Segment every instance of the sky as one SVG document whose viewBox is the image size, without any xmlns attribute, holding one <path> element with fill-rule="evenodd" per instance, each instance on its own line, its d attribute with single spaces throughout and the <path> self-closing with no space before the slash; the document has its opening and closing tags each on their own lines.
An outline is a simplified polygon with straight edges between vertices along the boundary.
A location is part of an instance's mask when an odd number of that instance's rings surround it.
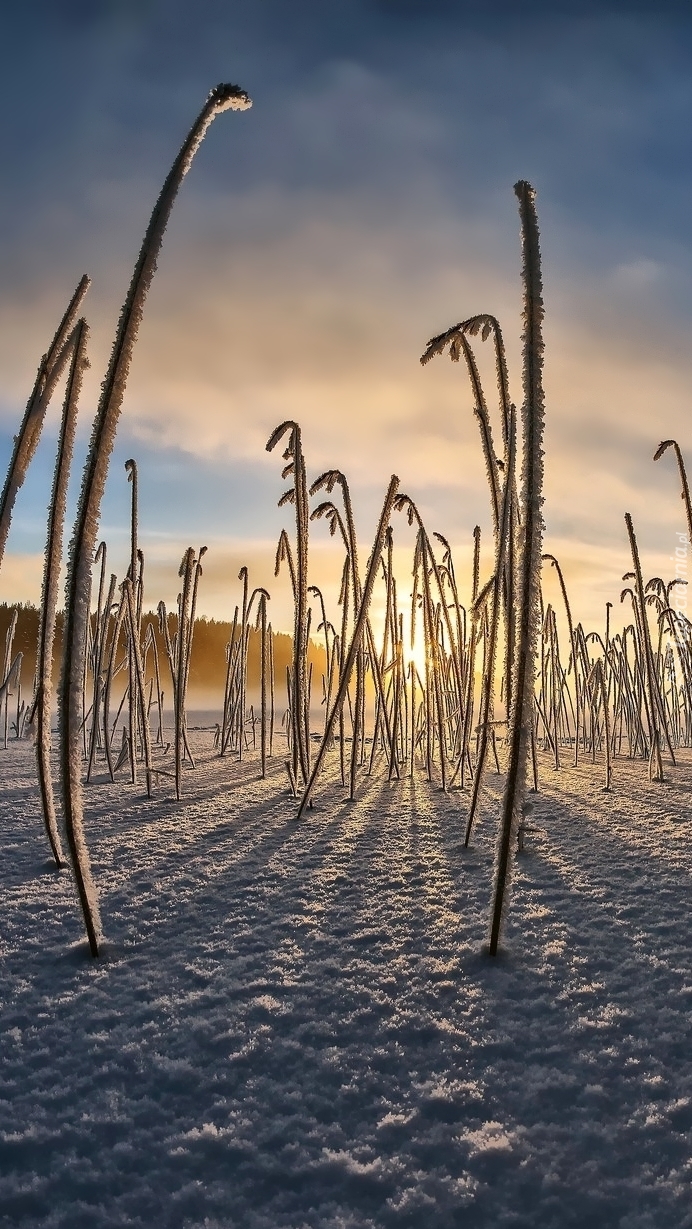
<svg viewBox="0 0 692 1229">
<path fill-rule="evenodd" d="M 686 5 L 643 1 L 468 4 L 462 0 L 81 0 L 29 0 L 21 6 L 0 3 L 0 138 L 3 160 L 0 230 L 0 463 L 5 466 L 38 363 L 83 271 L 93 279 L 84 309 L 93 332 L 68 517 L 73 517 L 85 449 L 117 318 L 153 204 L 179 146 L 214 83 L 235 81 L 251 94 L 253 108 L 216 119 L 184 183 L 167 231 L 133 361 L 104 503 L 101 532 L 118 575 L 126 568 L 129 490 L 123 462 L 132 455 L 139 464 L 141 537 L 147 560 L 147 605 L 176 599 L 180 558 L 188 545 L 209 547 L 198 605 L 209 617 L 232 618 L 241 564 L 272 592 L 274 626 L 290 627 L 287 578 L 272 578 L 275 543 L 292 510 L 275 506 L 284 489 L 279 456 L 264 451 L 269 434 L 285 418 L 300 422 L 309 477 L 338 466 L 349 477 L 364 554 L 391 474 L 417 502 L 428 526 L 453 542 L 459 573 L 467 576 L 474 524 L 482 526 L 485 572 L 491 564 L 489 502 L 471 395 L 462 368 L 441 357 L 423 368 L 418 361 L 429 337 L 477 311 L 498 315 L 507 341 L 513 397 L 521 403 L 519 223 L 513 184 L 527 178 L 537 191 L 546 305 L 546 546 L 562 563 L 576 617 L 600 628 L 607 599 L 617 604 L 629 558 L 624 512 L 632 513 L 648 575 L 671 576 L 684 518 L 672 453 L 653 463 L 657 443 L 672 436 L 692 459 L 692 18 Z M 16 510 L 0 581 L 0 600 L 38 600 L 59 407 L 57 397 Z M 311 530 L 315 579 L 333 595 L 342 559 L 322 522 Z M 396 528 L 402 568 L 412 539 L 403 520 Z M 549 574 L 546 599 L 558 599 Z"/>
</svg>

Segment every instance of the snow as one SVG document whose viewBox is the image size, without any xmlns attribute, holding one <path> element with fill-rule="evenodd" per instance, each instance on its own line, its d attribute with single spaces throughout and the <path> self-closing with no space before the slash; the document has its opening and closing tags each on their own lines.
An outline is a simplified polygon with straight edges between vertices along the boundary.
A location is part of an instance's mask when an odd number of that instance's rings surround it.
<svg viewBox="0 0 692 1229">
<path fill-rule="evenodd" d="M 184 1229 L 363 1229 L 396 1227 L 670 1229 L 692 1225 L 692 963 L 689 922 L 692 753 L 684 751 L 664 786 L 648 782 L 646 764 L 616 761 L 613 793 L 604 793 L 600 764 L 556 773 L 541 761 L 541 787 L 513 879 L 508 929 L 497 961 L 483 955 L 502 779 L 491 776 L 471 849 L 462 849 L 468 791 L 444 795 L 421 779 L 391 783 L 364 777 L 356 805 L 327 779 L 317 783 L 314 807 L 299 824 L 279 756 L 262 783 L 255 756 L 240 764 L 212 753 L 212 731 L 193 732 L 198 768 L 185 771 L 181 804 L 164 778 L 149 803 L 142 787 L 98 781 L 85 788 L 85 823 L 107 940 L 103 959 L 90 959 L 69 874 L 53 868 L 43 834 L 32 747 L 14 743 L 0 757 L 3 823 L 0 1060 L 0 1226 L 18 1229 L 138 1226 Z"/>
</svg>

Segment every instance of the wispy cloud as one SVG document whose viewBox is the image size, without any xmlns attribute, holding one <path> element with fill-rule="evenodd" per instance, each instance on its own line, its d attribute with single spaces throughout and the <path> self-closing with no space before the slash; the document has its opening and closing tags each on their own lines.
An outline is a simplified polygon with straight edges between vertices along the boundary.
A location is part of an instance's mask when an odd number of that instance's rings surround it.
<svg viewBox="0 0 692 1229">
<path fill-rule="evenodd" d="M 0 317 L 0 417 L 10 434 L 64 300 L 84 268 L 92 274 L 93 365 L 84 401 L 82 436 L 86 433 L 133 258 L 165 168 L 207 87 L 221 76 L 234 75 L 256 95 L 252 113 L 216 127 L 180 198 L 163 250 L 132 371 L 121 432 L 121 451 L 143 457 L 144 525 L 154 544 L 200 536 L 202 513 L 227 568 L 261 554 L 277 529 L 278 472 L 263 448 L 271 429 L 285 417 L 301 421 L 311 471 L 336 464 L 347 472 L 368 522 L 391 471 L 422 501 L 433 523 L 466 549 L 474 522 L 487 523 L 487 500 L 471 401 L 462 370 L 440 359 L 422 370 L 417 359 L 428 337 L 474 311 L 494 311 L 505 329 L 517 402 L 520 298 L 514 179 L 526 174 L 539 189 L 548 318 L 546 519 L 548 531 L 581 579 L 585 617 L 595 615 L 604 585 L 617 584 L 625 510 L 632 512 L 653 565 L 679 521 L 679 496 L 669 461 L 650 461 L 659 438 L 673 435 L 688 449 L 692 259 L 687 234 L 692 177 L 687 169 L 690 87 L 686 18 L 671 9 L 527 6 L 523 25 L 502 5 L 494 16 L 466 6 L 378 4 L 339 6 L 318 22 L 313 4 L 291 5 L 291 23 L 280 4 L 203 5 L 203 22 L 183 0 L 166 9 L 115 3 L 87 22 L 76 7 L 48 19 L 54 52 L 40 38 L 34 54 L 60 114 L 29 96 L 20 118 L 3 110 L 8 190 L 2 215 Z M 0 89 L 10 91 L 30 61 L 29 26 L 16 16 L 15 58 Z M 115 460 L 103 525 L 112 532 L 125 511 L 120 454 Z M 210 549 L 207 593 L 216 573 Z"/>
</svg>

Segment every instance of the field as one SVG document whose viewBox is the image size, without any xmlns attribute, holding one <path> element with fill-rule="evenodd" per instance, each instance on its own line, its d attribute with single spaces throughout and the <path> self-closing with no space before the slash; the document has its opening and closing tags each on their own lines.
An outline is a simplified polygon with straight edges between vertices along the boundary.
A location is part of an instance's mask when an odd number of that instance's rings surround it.
<svg viewBox="0 0 692 1229">
<path fill-rule="evenodd" d="M 247 111 L 251 100 L 237 85 L 212 89 L 179 152 L 151 216 L 122 311 L 93 424 L 69 548 L 63 551 L 67 490 L 90 329 L 79 313 L 90 279 L 82 277 L 39 367 L 0 497 L 0 562 L 15 504 L 56 390 L 65 388 L 39 612 L 9 608 L 0 689 L 0 790 L 4 820 L 0 1226 L 99 1229 L 112 1226 L 386 1229 L 390 1226 L 641 1229 L 691 1226 L 692 1033 L 688 859 L 692 821 L 692 626 L 684 599 L 692 510 L 683 453 L 675 439 L 662 440 L 652 458 L 675 457 L 687 529 L 677 533 L 672 575 L 645 577 L 633 519 L 623 509 L 631 564 L 596 630 L 574 620 L 568 581 L 543 540 L 543 296 L 536 195 L 529 182 L 515 184 L 522 254 L 521 397 L 513 402 L 502 327 L 494 315 L 469 315 L 422 346 L 422 364 L 446 355 L 459 366 L 479 431 L 492 523 L 490 549 L 469 526 L 472 566 L 459 569 L 451 545 L 392 474 L 371 536 L 359 538 L 348 478 L 337 468 L 312 476 L 299 422 L 281 421 L 268 439 L 288 520 L 277 541 L 275 577 L 292 594 L 293 628 L 272 628 L 269 590 L 253 584 L 251 559 L 240 570 L 233 621 L 211 625 L 199 620 L 206 545 L 184 549 L 176 611 L 148 592 L 136 458 L 124 463 L 131 494 L 127 573 L 120 579 L 108 569 L 108 543 L 98 540 L 101 505 L 138 328 L 176 194 L 210 123 L 224 111 Z M 203 631 L 210 644 L 218 712 L 202 717 L 191 709 L 194 651 Z M 310 554 L 312 522 L 322 520 L 333 538 L 337 592 L 319 589 Z M 27 629 L 35 613 L 32 683 L 27 693 Z M 64 607 L 57 582 L 66 562 Z"/>
<path fill-rule="evenodd" d="M 89 834 L 107 936 L 101 960 L 93 961 L 81 934 L 70 877 L 45 861 L 33 756 L 24 744 L 1 757 L 4 845 L 0 1224 L 10 1227 L 203 1226 L 293 1227 L 486 1226 L 646 1228 L 690 1225 L 692 1093 L 692 969 L 690 959 L 690 753 L 664 786 L 646 782 L 638 764 L 622 770 L 622 787 L 607 795 L 591 764 L 562 774 L 541 761 L 541 787 L 515 875 L 506 945 L 497 961 L 480 952 L 491 886 L 499 778 L 493 777 L 472 849 L 464 849 L 460 793 L 432 792 L 423 782 L 371 780 L 354 806 L 328 780 L 301 824 L 278 768 L 260 781 L 256 756 L 239 766 L 212 752 L 210 731 L 191 730 L 199 767 L 186 778 L 184 804 L 176 806 L 170 790 L 153 805 L 137 787 L 96 783 L 90 796 Z"/>
</svg>

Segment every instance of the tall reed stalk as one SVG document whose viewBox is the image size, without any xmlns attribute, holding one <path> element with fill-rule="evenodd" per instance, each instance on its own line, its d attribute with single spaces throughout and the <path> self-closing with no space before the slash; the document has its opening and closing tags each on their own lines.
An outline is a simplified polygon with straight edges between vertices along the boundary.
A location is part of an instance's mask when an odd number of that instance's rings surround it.
<svg viewBox="0 0 692 1229">
<path fill-rule="evenodd" d="M 62 867 L 64 858 L 57 822 L 51 765 L 52 669 L 59 576 L 62 558 L 62 543 L 68 484 L 73 452 L 79 398 L 84 372 L 89 365 L 87 357 L 88 327 L 82 318 L 71 335 L 72 356 L 64 402 L 50 506 L 39 624 L 36 676 L 36 720 L 37 726 L 36 751 L 39 785 L 46 832 L 56 864 Z"/>
<path fill-rule="evenodd" d="M 647 704 L 650 728 L 650 746 L 649 771 L 651 779 L 662 782 L 664 777 L 661 753 L 659 721 L 660 695 L 655 670 L 644 592 L 644 588 L 637 541 L 631 516 L 626 512 L 625 519 L 633 561 L 635 583 L 634 602 L 639 631 L 648 703 Z"/>
<path fill-rule="evenodd" d="M 575 740 L 574 767 L 578 764 L 580 729 L 581 690 L 579 678 L 579 664 L 572 612 L 563 573 L 558 561 L 552 554 L 546 553 L 541 557 L 555 568 L 559 582 L 568 625 L 575 684 Z"/>
<path fill-rule="evenodd" d="M 309 512 L 307 482 L 300 427 L 296 422 L 286 421 L 276 428 L 266 445 L 267 451 L 271 451 L 288 432 L 290 437 L 282 458 L 287 462 L 282 472 L 282 477 L 293 476 L 293 485 L 280 499 L 279 506 L 289 502 L 294 504 L 296 523 L 296 552 L 295 569 L 292 573 L 295 600 L 294 607 L 293 658 L 290 692 L 292 769 L 294 782 L 300 777 L 305 784 L 309 774 L 309 761 L 308 734 L 306 726 L 306 711 L 309 703 L 307 669 L 308 647 L 308 558 Z"/>
<path fill-rule="evenodd" d="M 301 819 L 310 800 L 315 783 L 331 740 L 338 713 L 343 705 L 350 680 L 359 650 L 364 637 L 370 604 L 390 520 L 400 480 L 393 474 L 384 502 L 368 566 L 360 604 L 356 615 L 352 636 L 343 671 L 321 743 L 310 774 L 296 818 Z"/>
<path fill-rule="evenodd" d="M 46 412 L 56 386 L 72 356 L 74 342 L 71 336 L 79 309 L 90 284 L 90 280 L 85 274 L 80 281 L 61 321 L 47 354 L 43 356 L 18 434 L 15 438 L 12 456 L 0 502 L 0 564 L 4 555 L 16 495 L 22 485 L 39 441 Z"/>
<path fill-rule="evenodd" d="M 527 764 L 533 720 L 537 644 L 539 629 L 539 575 L 542 532 L 542 512 L 544 398 L 542 381 L 543 351 L 542 323 L 544 314 L 538 226 L 534 190 L 525 180 L 515 184 L 521 223 L 523 260 L 522 273 L 524 298 L 522 347 L 523 369 L 521 508 L 522 527 L 517 575 L 517 629 L 512 706 L 509 717 L 509 748 L 490 921 L 489 954 L 495 956 L 498 950 L 506 891 L 509 883 L 512 834 L 517 823 L 525 789 Z"/>
<path fill-rule="evenodd" d="M 131 458 L 124 463 L 131 489 L 131 556 L 128 574 L 133 590 L 134 601 L 130 603 L 128 595 L 128 622 L 130 629 L 128 644 L 128 717 L 129 739 L 131 751 L 131 780 L 134 785 L 137 780 L 137 711 L 139 699 L 136 654 L 140 641 L 140 621 L 138 615 L 141 605 L 138 580 L 139 563 L 138 558 L 138 471 L 136 461 Z M 148 788 L 150 788 L 150 777 L 148 777 Z"/>
<path fill-rule="evenodd" d="M 70 853 L 91 954 L 98 957 L 102 936 L 97 894 L 83 829 L 83 810 L 81 790 L 80 718 L 81 688 L 86 656 L 93 556 L 104 488 L 133 353 L 145 302 L 156 268 L 163 237 L 178 190 L 211 123 L 217 115 L 228 109 L 245 110 L 251 105 L 248 95 L 236 86 L 222 84 L 212 90 L 172 166 L 152 214 L 138 258 L 120 319 L 96 414 L 84 474 L 69 559 L 66 593 L 63 670 L 61 689 L 61 760 L 64 816 Z"/>
<path fill-rule="evenodd" d="M 476 769 L 473 782 L 471 803 L 465 832 L 464 845 L 468 847 L 479 799 L 490 738 L 495 676 L 497 644 L 499 633 L 502 592 L 506 574 L 507 552 L 509 548 L 515 484 L 516 431 L 514 417 L 514 407 L 512 406 L 509 432 L 507 439 L 499 531 L 496 537 L 495 570 L 493 574 L 487 649 L 479 718 L 480 733 Z"/>
</svg>

